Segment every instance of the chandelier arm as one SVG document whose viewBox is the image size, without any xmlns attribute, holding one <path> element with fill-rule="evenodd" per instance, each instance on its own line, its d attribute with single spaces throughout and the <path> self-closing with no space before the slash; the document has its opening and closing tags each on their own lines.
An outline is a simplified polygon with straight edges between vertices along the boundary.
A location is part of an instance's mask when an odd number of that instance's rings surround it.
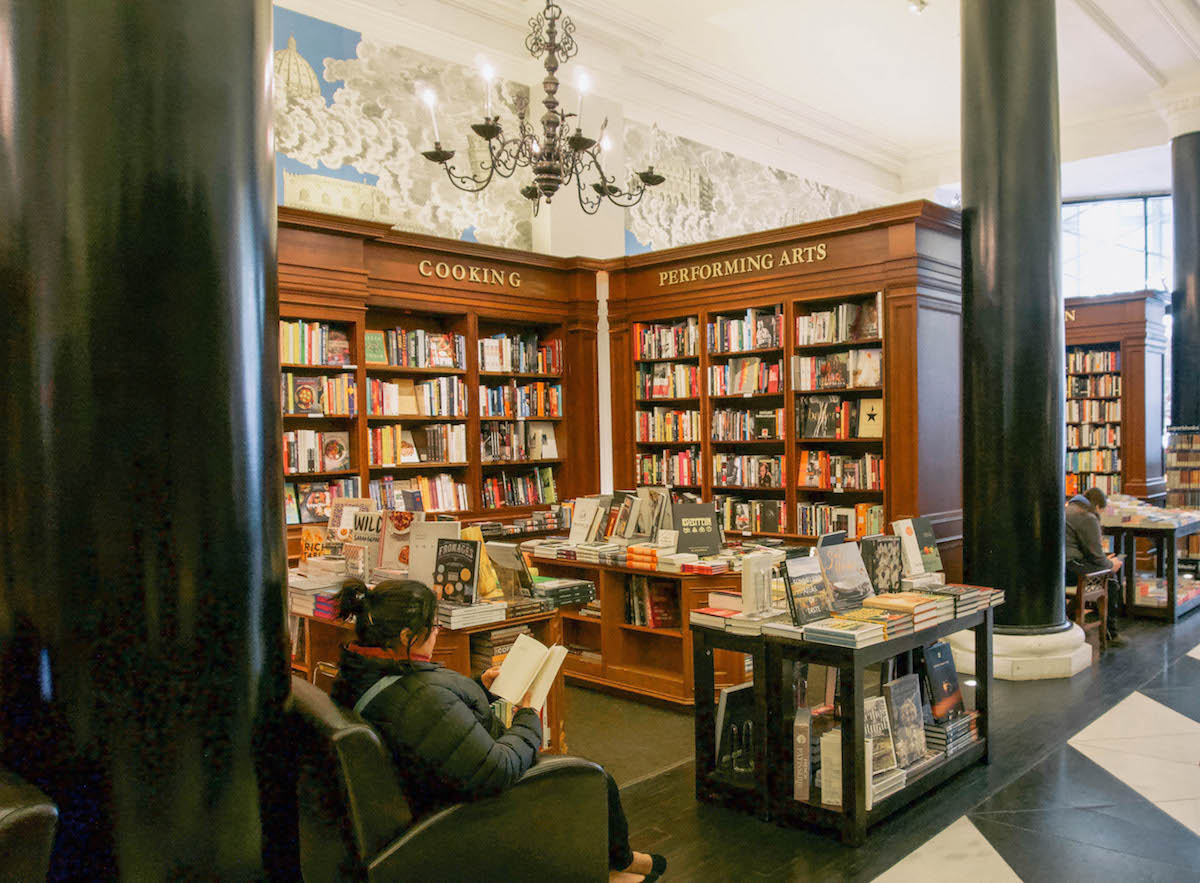
<svg viewBox="0 0 1200 883">
<path fill-rule="evenodd" d="M 595 215 L 598 211 L 602 201 L 601 195 L 597 194 L 593 197 L 586 191 L 583 176 L 581 173 L 576 175 L 577 194 L 580 205 L 585 214 L 590 215 Z"/>
</svg>

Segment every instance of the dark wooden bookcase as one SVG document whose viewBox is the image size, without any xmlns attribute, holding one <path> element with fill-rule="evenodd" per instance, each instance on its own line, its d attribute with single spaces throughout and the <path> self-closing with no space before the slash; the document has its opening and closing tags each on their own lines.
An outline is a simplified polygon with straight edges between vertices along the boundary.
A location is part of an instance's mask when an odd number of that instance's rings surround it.
<svg viewBox="0 0 1200 883">
<path fill-rule="evenodd" d="M 524 473 L 539 466 L 551 468 L 560 501 L 599 490 L 596 271 L 602 265 L 581 259 L 560 259 L 519 251 L 394 231 L 389 226 L 285 208 L 279 210 L 279 276 L 280 310 L 282 319 L 329 322 L 349 331 L 352 368 L 284 366 L 296 373 L 323 374 L 349 371 L 355 374 L 359 409 L 355 418 L 285 417 L 285 428 L 348 428 L 351 433 L 351 469 L 345 474 L 359 477 L 366 497 L 371 479 L 447 473 L 467 486 L 471 505 L 455 514 L 465 522 L 484 520 L 509 521 L 547 507 L 543 504 L 486 508 L 482 502 L 481 484 L 491 475 Z M 483 462 L 480 442 L 484 425 L 491 419 L 480 415 L 479 387 L 539 381 L 562 384 L 561 416 L 526 418 L 555 422 L 558 458 L 535 462 Z M 368 458 L 368 431 L 372 425 L 397 424 L 407 427 L 451 422 L 466 426 L 466 462 L 405 464 L 371 467 Z M 452 417 L 371 416 L 368 412 L 367 379 L 450 377 L 462 378 L 468 395 L 466 413 Z M 365 332 L 397 327 L 462 334 L 466 339 L 465 368 L 417 368 L 365 363 Z M 556 375 L 482 372 L 478 341 L 498 333 L 538 335 L 540 339 L 563 342 L 563 370 Z M 298 554 L 300 525 L 288 529 L 290 555 Z M 287 481 L 329 480 L 337 475 L 287 476 Z"/>
<path fill-rule="evenodd" d="M 650 447 L 635 440 L 636 413 L 653 404 L 639 400 L 633 388 L 638 355 L 634 325 L 696 316 L 700 326 L 700 396 L 689 405 L 700 409 L 702 427 L 710 427 L 714 410 L 742 401 L 749 408 L 783 407 L 786 431 L 780 443 L 715 444 L 707 431 L 701 441 L 700 495 L 707 500 L 723 490 L 713 483 L 713 453 L 733 449 L 744 453 L 779 452 L 786 456 L 786 478 L 783 490 L 752 493 L 785 499 L 788 529 L 776 534 L 791 541 L 812 542 L 816 538 L 795 532 L 797 502 L 819 501 L 848 506 L 862 502 L 881 504 L 886 522 L 912 515 L 928 516 L 934 526 L 948 574 L 955 579 L 961 572 L 962 500 L 961 477 L 961 277 L 960 218 L 956 212 L 928 202 L 913 202 L 798 226 L 624 258 L 610 263 L 609 316 L 612 372 L 614 477 L 617 488 L 637 485 L 636 455 Z M 883 438 L 809 441 L 797 437 L 797 412 L 804 394 L 792 388 L 791 357 L 864 347 L 882 348 L 882 386 L 868 390 L 828 390 L 836 394 L 884 399 Z M 783 358 L 784 388 L 782 395 L 728 399 L 711 396 L 707 382 L 709 366 L 742 354 L 711 353 L 706 331 L 717 316 L 735 316 L 750 308 L 771 309 L 783 308 L 783 346 L 761 356 Z M 883 490 L 855 492 L 798 488 L 798 450 L 816 448 L 837 453 L 875 453 L 883 456 Z M 848 301 L 859 301 L 882 292 L 881 339 L 801 347 L 796 344 L 796 317 Z"/>
<path fill-rule="evenodd" d="M 1162 441 L 1164 429 L 1163 389 L 1167 341 L 1163 322 L 1168 298 L 1162 292 L 1143 291 L 1137 292 L 1067 299 L 1064 306 L 1067 352 L 1105 351 L 1115 353 L 1120 362 L 1118 371 L 1090 373 L 1090 379 L 1102 379 L 1112 374 L 1119 380 L 1120 392 L 1116 397 L 1085 395 L 1076 398 L 1100 404 L 1114 402 L 1120 405 L 1120 442 L 1116 451 L 1120 460 L 1119 479 L 1121 492 L 1153 502 L 1163 503 L 1167 492 Z M 1084 375 L 1081 380 L 1089 380 L 1088 372 L 1073 372 Z M 1078 491 L 1086 490 L 1087 484 L 1081 484 Z M 1068 385 L 1068 405 L 1072 401 Z"/>
</svg>

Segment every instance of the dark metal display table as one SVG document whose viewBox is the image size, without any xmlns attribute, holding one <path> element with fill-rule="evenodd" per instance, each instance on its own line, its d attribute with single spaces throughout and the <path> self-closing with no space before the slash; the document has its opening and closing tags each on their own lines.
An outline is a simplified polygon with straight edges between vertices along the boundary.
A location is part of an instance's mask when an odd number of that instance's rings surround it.
<svg viewBox="0 0 1200 883">
<path fill-rule="evenodd" d="M 1134 524 L 1102 525 L 1103 533 L 1114 537 L 1117 550 L 1125 554 L 1125 594 L 1126 608 L 1132 615 L 1167 619 L 1173 623 L 1180 617 L 1200 605 L 1200 593 L 1181 603 L 1177 603 L 1178 567 L 1178 540 L 1200 532 L 1200 520 L 1180 526 Z M 1167 598 L 1165 606 L 1138 604 L 1136 594 L 1136 542 L 1138 538 L 1148 539 L 1154 542 L 1156 550 L 1156 577 L 1166 579 Z"/>
<path fill-rule="evenodd" d="M 741 636 L 692 624 L 695 686 L 696 798 L 728 805 L 777 821 L 810 825 L 840 833 L 843 841 L 856 847 L 864 842 L 869 828 L 974 763 L 990 761 L 988 734 L 992 680 L 992 610 L 988 608 L 923 631 L 859 649 L 852 649 L 773 636 Z M 975 702 L 979 742 L 939 763 L 868 810 L 863 707 L 865 668 L 924 646 L 956 632 L 970 629 L 975 632 L 976 672 Z M 792 708 L 794 701 L 784 688 L 783 667 L 785 662 L 806 662 L 839 669 L 839 703 L 842 710 L 842 806 L 793 799 Z M 733 782 L 716 772 L 716 723 L 712 652 L 715 647 L 751 654 L 754 664 L 754 782 Z"/>
</svg>

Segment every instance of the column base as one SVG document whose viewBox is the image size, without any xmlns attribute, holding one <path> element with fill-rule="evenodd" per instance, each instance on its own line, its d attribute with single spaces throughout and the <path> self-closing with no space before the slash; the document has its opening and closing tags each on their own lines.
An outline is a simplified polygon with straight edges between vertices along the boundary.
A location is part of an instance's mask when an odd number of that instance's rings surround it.
<svg viewBox="0 0 1200 883">
<path fill-rule="evenodd" d="M 992 668 L 995 679 L 1016 681 L 1069 678 L 1090 667 L 1092 660 L 1092 647 L 1086 643 L 1083 629 L 1072 623 L 1069 629 L 1055 633 L 1022 636 L 994 634 Z M 949 638 L 956 666 L 960 674 L 975 674 L 975 634 L 969 630 L 953 634 Z"/>
</svg>

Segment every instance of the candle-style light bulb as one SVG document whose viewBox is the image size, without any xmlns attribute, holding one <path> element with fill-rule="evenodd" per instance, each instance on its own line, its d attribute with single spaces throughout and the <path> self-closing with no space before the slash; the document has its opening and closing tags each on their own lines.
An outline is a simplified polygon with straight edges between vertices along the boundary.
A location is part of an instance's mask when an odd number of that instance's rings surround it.
<svg viewBox="0 0 1200 883">
<path fill-rule="evenodd" d="M 437 123 L 435 110 L 437 102 L 437 97 L 435 92 L 429 88 L 425 88 L 422 93 L 421 98 L 429 110 L 434 134 L 435 143 L 440 142 L 440 137 Z"/>
<path fill-rule="evenodd" d="M 600 139 L 600 148 L 603 152 L 611 149 L 611 140 L 609 136 L 605 135 Z"/>
<path fill-rule="evenodd" d="M 579 94 L 579 101 L 576 126 L 580 131 L 582 128 L 582 110 L 585 96 L 590 89 L 591 83 L 590 78 L 586 70 L 580 69 L 578 72 L 576 83 Z"/>
<path fill-rule="evenodd" d="M 492 99 L 493 83 L 495 76 L 495 72 L 492 66 L 485 62 L 482 67 L 481 72 L 485 85 L 485 100 L 484 107 L 486 120 L 492 117 Z"/>
</svg>

